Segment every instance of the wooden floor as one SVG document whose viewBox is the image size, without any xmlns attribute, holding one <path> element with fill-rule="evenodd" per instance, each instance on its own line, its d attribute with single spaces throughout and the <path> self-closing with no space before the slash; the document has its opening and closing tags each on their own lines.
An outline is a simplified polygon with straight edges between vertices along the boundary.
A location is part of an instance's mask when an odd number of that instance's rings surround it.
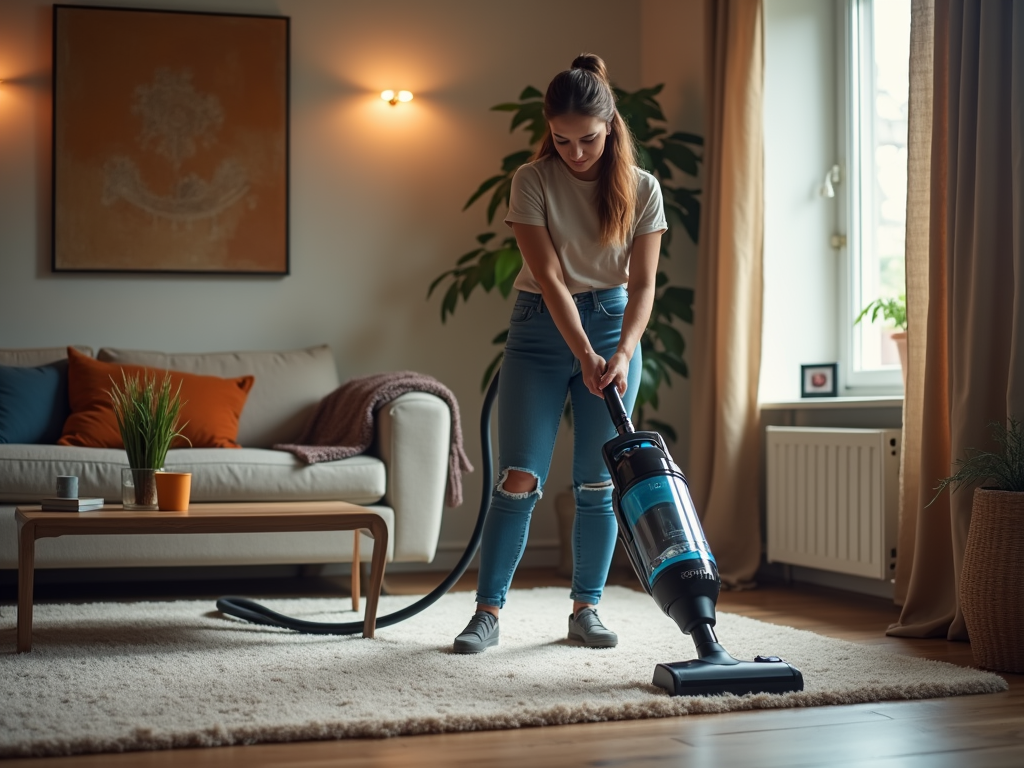
<svg viewBox="0 0 1024 768">
<path fill-rule="evenodd" d="M 498 768 L 593 766 L 600 768 L 682 766 L 725 768 L 732 766 L 803 766 L 942 767 L 1024 766 L 1024 675 L 1004 675 L 1011 687 L 1006 693 L 917 701 L 690 716 L 676 718 L 366 740 L 331 741 L 4 761 L 6 767 L 115 768 L 163 766 L 271 768 L 434 766 L 483 766 Z M 886 637 L 883 630 L 898 617 L 897 609 L 886 600 L 808 586 L 768 585 L 754 591 L 723 593 L 718 605 L 723 610 L 915 656 L 969 666 L 972 662 L 969 645 L 938 640 L 906 640 Z M 431 589 L 437 576 L 391 575 L 386 586 L 391 593 L 416 594 Z M 97 599 L 97 585 L 87 585 L 70 594 L 67 587 L 40 586 L 37 600 Z M 523 588 L 567 583 L 551 572 L 528 571 L 518 574 L 513 586 Z M 107 587 L 104 599 L 135 599 L 139 594 L 153 598 L 154 585 Z M 338 589 L 338 584 L 307 578 L 285 593 L 319 594 Z M 192 598 L 219 595 L 231 591 L 228 584 L 206 584 L 179 596 Z M 633 586 L 632 574 L 616 574 L 611 581 Z M 468 577 L 458 588 L 472 588 Z M 268 594 L 248 586 L 248 593 Z"/>
</svg>

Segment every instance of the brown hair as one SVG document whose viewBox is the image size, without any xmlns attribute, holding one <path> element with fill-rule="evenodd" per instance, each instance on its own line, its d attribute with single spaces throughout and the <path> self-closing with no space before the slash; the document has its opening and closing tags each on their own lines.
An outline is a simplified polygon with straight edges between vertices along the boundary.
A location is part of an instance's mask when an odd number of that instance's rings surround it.
<svg viewBox="0 0 1024 768">
<path fill-rule="evenodd" d="M 615 96 L 608 79 L 606 66 L 599 56 L 584 53 L 575 58 L 570 68 L 556 75 L 545 92 L 543 110 L 546 119 L 567 114 L 574 114 L 598 118 L 611 125 L 600 162 L 598 181 L 598 210 L 602 243 L 624 244 L 634 224 L 638 184 L 636 170 L 638 163 L 632 136 L 615 106 Z M 534 159 L 537 160 L 557 154 L 549 126 Z"/>
</svg>

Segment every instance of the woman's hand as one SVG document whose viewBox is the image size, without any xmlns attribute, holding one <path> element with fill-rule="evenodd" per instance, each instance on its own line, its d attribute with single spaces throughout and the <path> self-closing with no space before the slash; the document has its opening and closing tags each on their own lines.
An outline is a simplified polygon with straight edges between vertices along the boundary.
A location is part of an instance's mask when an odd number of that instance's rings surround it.
<svg viewBox="0 0 1024 768">
<path fill-rule="evenodd" d="M 630 361 L 624 352 L 618 350 L 607 362 L 605 370 L 598 382 L 598 391 L 594 394 L 599 394 L 603 397 L 603 390 L 614 383 L 620 396 L 624 396 L 627 386 L 627 380 Z"/>
<path fill-rule="evenodd" d="M 607 364 L 604 358 L 591 350 L 579 357 L 581 366 L 581 372 L 584 383 L 591 393 L 599 397 L 603 397 L 600 385 L 600 382 L 605 374 L 607 369 Z"/>
</svg>

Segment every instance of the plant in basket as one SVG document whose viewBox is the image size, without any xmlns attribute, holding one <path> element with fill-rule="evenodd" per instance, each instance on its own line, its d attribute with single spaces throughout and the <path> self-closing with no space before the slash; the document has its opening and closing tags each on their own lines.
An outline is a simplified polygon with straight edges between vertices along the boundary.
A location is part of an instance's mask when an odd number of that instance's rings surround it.
<svg viewBox="0 0 1024 768">
<path fill-rule="evenodd" d="M 939 493 L 951 485 L 954 492 L 964 486 L 975 486 L 970 526 L 959 587 L 959 597 L 972 647 L 975 662 L 982 667 L 1005 672 L 1024 673 L 1024 424 L 1011 416 L 1005 424 L 991 424 L 993 437 L 999 449 L 995 451 L 968 449 L 966 458 L 955 461 L 957 470 L 952 476 L 942 479 L 937 489 Z"/>
<path fill-rule="evenodd" d="M 178 437 L 188 441 L 181 431 L 185 425 L 180 423 L 180 411 L 183 404 L 180 397 L 180 386 L 172 393 L 169 372 L 158 385 L 155 374 L 150 378 L 141 374 L 128 375 L 122 369 L 122 382 L 119 386 L 112 378 L 113 387 L 110 392 L 114 413 L 130 466 L 122 471 L 122 501 L 125 509 L 154 510 L 158 509 L 155 473 L 162 468 L 171 443 Z"/>
</svg>

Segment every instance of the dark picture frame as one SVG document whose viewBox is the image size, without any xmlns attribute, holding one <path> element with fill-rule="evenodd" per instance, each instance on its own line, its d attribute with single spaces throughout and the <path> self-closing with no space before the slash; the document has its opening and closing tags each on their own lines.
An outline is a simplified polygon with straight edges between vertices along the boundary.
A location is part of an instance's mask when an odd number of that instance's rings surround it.
<svg viewBox="0 0 1024 768">
<path fill-rule="evenodd" d="M 52 267 L 53 272 L 112 272 L 289 275 L 289 95 L 290 21 L 288 17 L 104 7 L 55 5 L 53 15 L 53 124 Z"/>
<path fill-rule="evenodd" d="M 801 365 L 801 398 L 818 397 L 836 397 L 838 393 L 838 363 L 826 363 L 824 364 L 809 364 Z"/>
</svg>

